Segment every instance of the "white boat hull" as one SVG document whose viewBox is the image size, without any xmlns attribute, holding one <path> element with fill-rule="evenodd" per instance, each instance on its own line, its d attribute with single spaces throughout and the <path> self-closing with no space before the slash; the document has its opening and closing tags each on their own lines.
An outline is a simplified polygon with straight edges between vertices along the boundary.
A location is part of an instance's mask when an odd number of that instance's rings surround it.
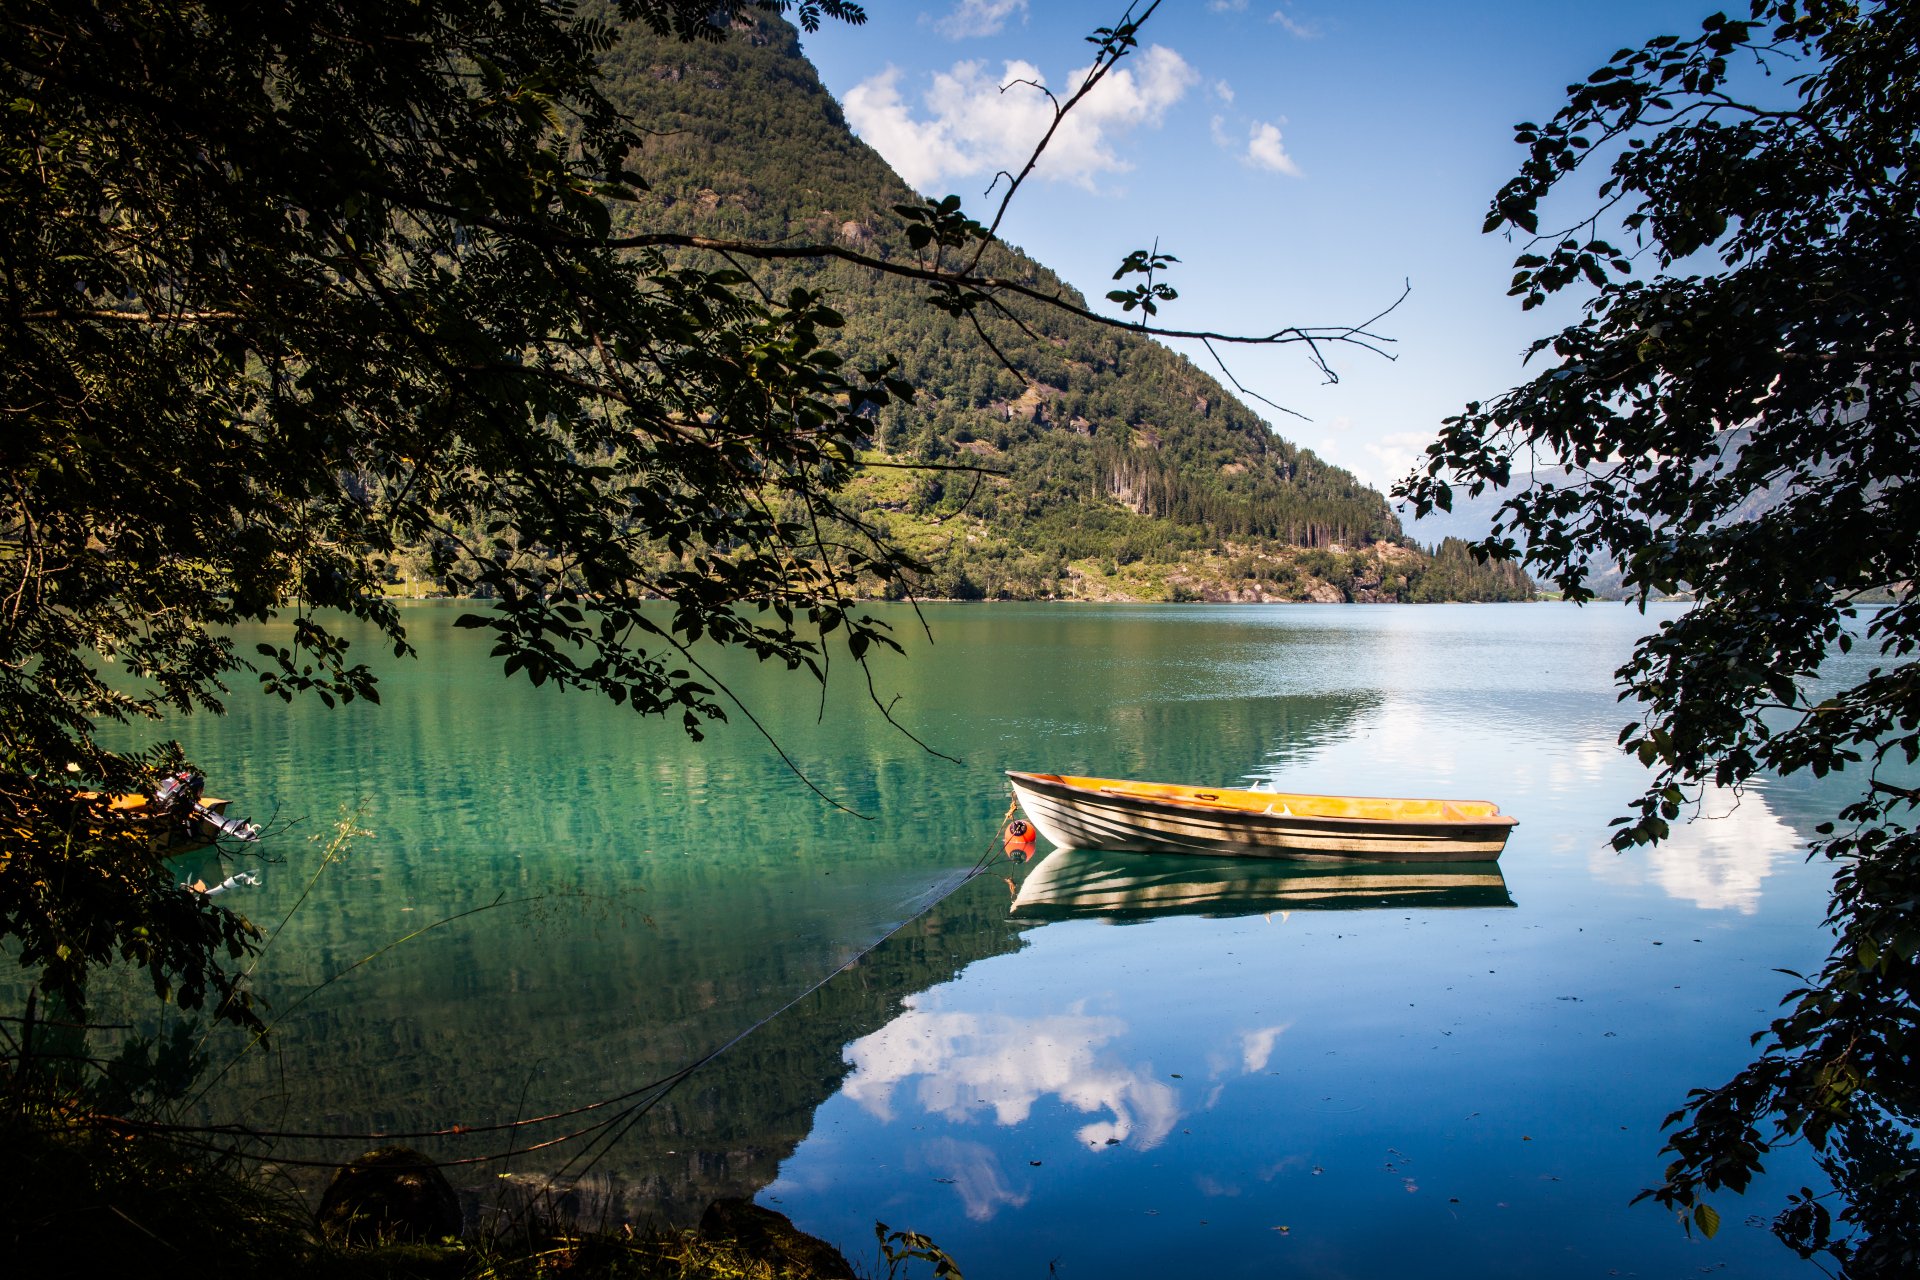
<svg viewBox="0 0 1920 1280">
<path fill-rule="evenodd" d="M 1499 858 L 1514 822 L 1504 815 L 1439 821 L 1316 816 L 1283 811 L 1258 812 L 1128 794 L 1121 790 L 1074 786 L 1051 776 L 1008 772 L 1022 810 L 1043 836 L 1060 847 L 1128 852 L 1205 854 L 1214 856 L 1312 858 L 1371 861 L 1487 861 Z"/>
</svg>

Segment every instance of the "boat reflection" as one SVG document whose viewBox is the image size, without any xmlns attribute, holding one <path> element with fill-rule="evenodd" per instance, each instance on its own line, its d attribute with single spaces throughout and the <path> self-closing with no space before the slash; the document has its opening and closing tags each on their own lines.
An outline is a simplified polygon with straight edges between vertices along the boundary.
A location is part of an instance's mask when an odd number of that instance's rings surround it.
<svg viewBox="0 0 1920 1280">
<path fill-rule="evenodd" d="M 1515 906 L 1496 862 L 1351 864 L 1300 864 L 1247 859 L 1103 852 L 1063 848 L 1054 850 L 1033 867 L 1016 893 L 1011 913 L 1019 919 L 1052 920 L 1102 917 L 1123 920 L 1140 920 L 1172 915 L 1243 916 L 1283 910 L 1392 908 L 1396 907 L 1459 908 Z"/>
</svg>

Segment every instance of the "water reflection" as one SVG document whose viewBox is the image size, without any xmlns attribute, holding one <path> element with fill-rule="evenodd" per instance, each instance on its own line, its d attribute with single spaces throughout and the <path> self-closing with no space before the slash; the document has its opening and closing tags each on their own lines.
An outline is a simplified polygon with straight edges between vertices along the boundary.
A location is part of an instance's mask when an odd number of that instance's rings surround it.
<svg viewBox="0 0 1920 1280">
<path fill-rule="evenodd" d="M 252 975 L 259 996 L 280 1011 L 273 1059 L 249 1058 L 234 1074 L 245 1087 L 209 1098 L 205 1120 L 236 1122 L 229 1097 L 274 1098 L 288 1127 L 415 1130 L 564 1109 L 672 1071 L 750 1026 L 922 908 L 929 894 L 975 860 L 1007 801 L 1000 769 L 1021 762 L 1125 776 L 1231 778 L 1278 744 L 1335 742 L 1378 700 L 1362 683 L 1296 696 L 1290 670 L 1320 671 L 1328 643 L 1297 627 L 1277 633 L 1250 614 L 1203 614 L 1198 631 L 1171 612 L 929 608 L 937 647 L 903 609 L 894 612 L 911 659 L 880 659 L 881 686 L 914 728 L 965 766 L 919 752 L 867 707 L 864 683 L 836 680 L 824 707 L 784 671 L 735 658 L 717 668 L 817 785 L 875 820 L 866 823 L 819 801 L 744 723 L 717 726 L 704 743 L 613 705 L 502 680 L 482 636 L 450 626 L 465 605 L 409 607 L 418 661 L 380 659 L 384 705 L 335 708 L 236 696 L 230 716 L 166 724 L 252 813 L 309 820 L 263 849 L 270 874 L 232 899 L 259 922 L 276 922 L 300 904 Z M 308 889 L 317 852 L 306 843 L 347 806 L 367 835 Z M 96 994 L 105 1019 L 134 1022 L 150 1002 L 137 985 Z M 661 1121 L 659 1150 L 684 1150 L 716 1126 L 703 1117 L 677 1136 Z M 838 1064 L 841 1028 L 814 1028 L 821 1060 Z M 1008 946 L 1004 903 L 981 947 Z M 957 962 L 974 942 L 955 939 L 928 969 Z M 241 652 L 279 632 L 253 627 L 235 635 Z M 1346 636 L 1336 644 L 1353 661 L 1367 644 Z M 459 919 L 391 949 L 428 923 Z M 375 649 L 363 626 L 346 625 L 358 644 Z"/>
<path fill-rule="evenodd" d="M 882 1123 L 897 1118 L 896 1094 L 910 1098 L 916 1112 L 962 1125 L 988 1115 L 1003 1128 L 1024 1124 L 1041 1098 L 1052 1097 L 1081 1115 L 1098 1117 L 1076 1128 L 1076 1139 L 1089 1146 L 1126 1144 L 1142 1151 L 1160 1145 L 1180 1117 L 1176 1094 L 1170 1086 L 1149 1076 L 1150 1067 L 1119 1061 L 1112 1047 L 1128 1033 L 1128 1023 L 1116 1014 L 1092 1012 L 1084 1001 L 1062 1010 L 1024 1016 L 983 1011 L 943 1010 L 912 996 L 905 1012 L 882 1029 L 847 1046 L 845 1059 L 855 1068 L 843 1087 L 844 1095 Z"/>
<path fill-rule="evenodd" d="M 774 1201 L 812 1199 L 866 1160 L 822 1135 L 856 1128 L 853 1118 L 828 1119 L 843 1108 L 858 1116 L 857 1151 L 946 1188 L 960 1217 L 978 1224 L 1009 1214 L 1025 1223 L 1046 1192 L 1049 1169 L 1076 1152 L 1110 1161 L 1149 1155 L 1193 1175 L 1221 1196 L 1233 1171 L 1195 1169 L 1179 1138 L 1206 1124 L 1242 1125 L 1268 1079 L 1293 1069 L 1283 1052 L 1302 999 L 1261 980 L 1223 991 L 1222 956 L 1156 932 L 1166 950 L 1121 946 L 1131 965 L 1095 942 L 1075 917 L 1143 925 L 1142 933 L 1183 925 L 1236 928 L 1233 918 L 1311 909 L 1330 919 L 1391 908 L 1441 918 L 1435 907 L 1513 906 L 1497 864 L 1307 866 L 1247 859 L 1210 859 L 1056 850 L 1027 869 L 1009 912 L 1014 923 L 1048 926 L 1027 935 L 1044 951 L 1069 957 L 1064 984 L 1053 965 L 1026 952 L 1019 968 L 991 958 L 946 983 L 903 996 L 896 1016 L 843 1050 L 850 1072 L 768 1194 Z M 1283 936 L 1255 920 L 1266 951 Z M 1187 984 L 1205 999 L 1166 999 Z M 1305 1174 L 1311 1162 L 1288 1156 L 1282 1163 Z M 1205 1010 L 1191 1023 L 1177 1009 Z"/>
<path fill-rule="evenodd" d="M 1759 909 L 1763 883 L 1780 863 L 1805 849 L 1803 837 L 1772 811 L 1763 792 L 1751 787 L 1740 793 L 1710 787 L 1693 816 L 1676 822 L 1668 839 L 1654 849 L 1620 855 L 1605 846 L 1593 852 L 1592 869 L 1596 876 L 1630 884 L 1651 883 L 1672 898 L 1708 910 L 1731 910 L 1750 917 Z"/>
<path fill-rule="evenodd" d="M 1228 917 L 1304 909 L 1352 909 L 1410 907 L 1510 907 L 1514 905 L 1497 863 L 1349 864 L 1334 866 L 1241 858 L 1212 858 L 1056 849 L 1035 866 L 1020 887 L 1011 911 L 1017 919 L 1047 920 L 1098 917 L 1127 921 L 1186 914 Z"/>
<path fill-rule="evenodd" d="M 1001 1208 L 1023 1208 L 1031 1197 L 1031 1188 L 1024 1186 L 1015 1187 L 1015 1178 L 1004 1169 L 999 1154 L 986 1144 L 942 1136 L 926 1143 L 919 1156 L 926 1170 L 934 1174 L 936 1182 L 951 1186 L 962 1201 L 966 1217 L 977 1222 L 989 1221 Z"/>
<path fill-rule="evenodd" d="M 1643 777 L 1612 745 L 1621 715 L 1609 678 L 1646 622 L 1624 612 L 1537 607 L 1433 609 L 929 607 L 937 648 L 899 614 L 911 657 L 881 660 L 882 685 L 914 728 L 966 765 L 921 755 L 863 706 L 864 688 L 836 683 L 824 712 L 781 671 L 730 665 L 726 676 L 818 784 L 876 820 L 863 823 L 818 802 L 741 722 L 697 745 L 620 709 L 500 681 L 479 637 L 445 626 L 455 607 L 410 610 L 422 659 L 386 671 L 385 706 L 322 710 L 236 697 L 231 717 L 168 726 L 253 812 L 326 819 L 365 796 L 358 824 L 375 831 L 317 883 L 253 977 L 279 1014 L 273 1058 L 249 1058 L 208 1101 L 206 1119 L 355 1133 L 489 1122 L 574 1107 L 678 1070 L 862 955 L 638 1119 L 595 1171 L 611 1187 L 608 1220 L 695 1221 L 711 1198 L 764 1191 L 807 1227 L 868 1258 L 875 1216 L 933 1234 L 976 1274 L 1116 1275 L 1180 1274 L 1203 1256 L 1214 1274 L 1533 1276 L 1577 1268 L 1667 1275 L 1741 1255 L 1732 1222 L 1699 1258 L 1662 1217 L 1626 1207 L 1657 1166 L 1657 1119 L 1693 1086 L 1712 1082 L 1786 985 L 1772 969 L 1817 963 L 1824 871 L 1784 857 L 1817 808 L 1779 787 L 1651 855 L 1593 853 Z M 1486 795 L 1523 821 L 1493 882 L 1401 898 L 1376 880 L 1347 896 L 1318 885 L 1181 887 L 1189 860 L 1133 905 L 1080 920 L 1081 906 L 1031 893 L 1014 914 L 998 876 L 977 879 L 920 917 L 928 893 L 976 860 L 1007 803 L 999 770 L 1024 765 L 1104 776 L 1257 781 L 1310 792 Z M 260 922 L 279 921 L 310 878 L 303 830 L 270 850 L 287 861 L 236 898 Z M 151 997 L 100 989 L 103 1020 L 135 1022 Z M 515 1158 L 514 1173 L 551 1175 L 573 1157 L 569 1145 Z M 490 1134 L 434 1142 L 436 1159 L 489 1154 Z M 396 939 L 504 896 L 503 904 L 384 951 Z M 277 1148 L 285 1157 L 340 1158 L 370 1144 Z M 1465 891 L 1510 910 L 1432 911 Z"/>
</svg>

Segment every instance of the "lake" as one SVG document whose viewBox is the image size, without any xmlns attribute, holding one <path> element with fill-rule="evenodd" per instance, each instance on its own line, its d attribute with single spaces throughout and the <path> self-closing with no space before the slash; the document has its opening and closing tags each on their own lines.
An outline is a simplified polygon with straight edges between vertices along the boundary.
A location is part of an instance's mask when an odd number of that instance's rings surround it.
<svg viewBox="0 0 1920 1280">
<path fill-rule="evenodd" d="M 240 687 L 226 717 L 169 724 L 221 793 L 270 830 L 227 902 L 277 932 L 253 979 L 275 1019 L 271 1050 L 226 1065 L 199 1113 L 265 1130 L 342 1135 L 274 1141 L 276 1157 L 327 1163 L 372 1145 L 348 1135 L 469 1129 L 415 1139 L 483 1203 L 550 1178 L 577 1179 L 583 1213 L 689 1221 L 716 1195 L 753 1195 L 871 1267 L 874 1220 L 931 1234 L 971 1276 L 1161 1276 L 1203 1263 L 1210 1274 L 1303 1276 L 1782 1275 L 1802 1268 L 1759 1219 L 1815 1173 L 1793 1150 L 1748 1200 L 1722 1196 L 1723 1230 L 1703 1241 L 1633 1195 L 1659 1177 L 1662 1115 L 1738 1067 L 1791 981 L 1775 970 L 1818 966 L 1828 875 L 1799 852 L 1831 795 L 1775 783 L 1716 798 L 1659 853 L 1613 854 L 1605 837 L 1642 778 L 1612 744 L 1624 718 L 1610 675 L 1651 620 L 1621 606 L 927 606 L 930 644 L 907 608 L 885 609 L 910 652 L 875 663 L 876 687 L 906 727 L 959 764 L 924 752 L 875 713 L 854 668 L 838 664 L 826 699 L 802 677 L 731 661 L 719 669 L 807 781 L 740 715 L 702 742 L 592 699 L 498 679 L 479 635 L 450 627 L 464 605 L 408 606 L 418 661 L 381 661 L 383 706 L 287 707 Z M 1495 876 L 1438 886 L 1375 878 L 1337 886 L 1277 873 L 1128 909 L 1072 901 L 1012 906 L 1025 880 L 1049 866 L 999 857 L 1005 767 L 1327 792 L 1491 798 L 1521 821 Z M 315 843 L 345 811 L 365 831 L 331 867 Z"/>
</svg>

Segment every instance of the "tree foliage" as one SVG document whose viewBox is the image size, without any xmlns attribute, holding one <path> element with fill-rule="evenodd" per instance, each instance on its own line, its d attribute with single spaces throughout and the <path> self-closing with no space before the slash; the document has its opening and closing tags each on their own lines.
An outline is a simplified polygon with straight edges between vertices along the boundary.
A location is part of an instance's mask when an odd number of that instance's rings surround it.
<svg viewBox="0 0 1920 1280">
<path fill-rule="evenodd" d="M 1912 1274 L 1920 1264 L 1919 1070 L 1920 841 L 1912 767 L 1920 755 L 1920 601 L 1912 591 L 1920 545 L 1920 322 L 1913 279 L 1920 250 L 1920 11 L 1910 4 L 1755 0 L 1747 17 L 1710 16 L 1693 37 L 1663 36 L 1619 53 L 1577 86 L 1550 122 L 1517 127 L 1528 158 L 1494 200 L 1486 227 L 1523 236 L 1511 293 L 1530 308 L 1568 290 L 1586 291 L 1580 318 L 1532 346 L 1543 367 L 1526 383 L 1449 421 L 1405 490 L 1423 511 L 1448 508 L 1455 486 L 1477 496 L 1538 461 L 1569 473 L 1508 498 L 1483 555 L 1524 559 L 1576 600 L 1585 596 L 1588 558 L 1618 562 L 1637 597 L 1690 589 L 1697 603 L 1643 640 L 1618 676 L 1641 716 L 1620 738 L 1654 776 L 1613 839 L 1618 848 L 1660 841 L 1706 784 L 1735 787 L 1760 774 L 1853 772 L 1860 790 L 1811 847 L 1834 865 L 1831 956 L 1757 1039 L 1758 1058 L 1724 1085 L 1695 1093 L 1673 1117 L 1667 1178 L 1649 1194 L 1709 1231 L 1718 1222 L 1704 1195 L 1745 1189 L 1779 1142 L 1806 1142 L 1847 1197 L 1836 1214 L 1810 1189 L 1793 1197 L 1774 1230 L 1803 1255 L 1831 1254 L 1853 1275 Z M 1568 230 L 1542 229 L 1547 197 L 1604 167 Z M 1891 606 L 1860 610 L 1861 596 L 1892 594 Z"/>
<path fill-rule="evenodd" d="M 1481 603 L 1526 601 L 1534 597 L 1535 587 L 1528 574 L 1511 562 L 1486 562 L 1474 556 L 1468 544 L 1459 538 L 1446 537 L 1433 549 L 1430 560 L 1417 571 L 1409 598 L 1420 603 L 1456 601 Z"/>
<path fill-rule="evenodd" d="M 923 201 L 852 133 L 786 25 L 764 19 L 742 25 L 728 42 L 693 45 L 631 32 L 601 58 L 606 96 L 650 131 L 640 160 L 649 188 L 614 211 L 616 236 L 719 245 L 776 296 L 797 285 L 826 294 L 846 318 L 835 348 L 856 364 L 894 359 L 920 396 L 874 414 L 871 458 L 888 462 L 984 467 L 993 476 L 924 473 L 910 502 L 900 501 L 907 473 L 877 467 L 855 479 L 844 499 L 929 561 L 918 590 L 929 595 L 967 595 L 966 580 L 990 595 L 1045 596 L 1060 588 L 1071 561 L 1124 554 L 1126 544 L 1148 544 L 1191 562 L 1196 547 L 1242 542 L 1352 545 L 1399 534 L 1384 499 L 1348 474 L 1280 437 L 1203 370 L 1135 329 L 1119 306 L 1100 323 L 1041 299 L 1087 308 L 1078 292 L 1012 245 L 974 240 L 958 196 Z M 926 278 L 874 270 L 855 256 L 906 270 L 970 259 L 978 248 L 980 274 L 1035 291 L 1041 298 L 1001 294 L 992 306 L 929 306 Z"/>
<path fill-rule="evenodd" d="M 337 610 L 370 623 L 403 655 L 407 633 L 383 588 L 403 555 L 453 591 L 493 602 L 461 623 L 490 631 L 504 671 L 679 719 L 691 735 L 737 706 L 695 651 L 717 643 L 826 678 L 832 651 L 856 663 L 893 638 L 859 599 L 911 594 L 924 569 L 853 480 L 903 413 L 917 391 L 879 343 L 845 343 L 846 318 L 805 274 L 769 283 L 741 262 L 833 263 L 915 282 L 922 309 L 974 325 L 1016 300 L 1119 333 L 1067 290 L 992 271 L 1010 259 L 991 231 L 948 201 L 905 204 L 902 257 L 792 241 L 787 226 L 722 242 L 672 227 L 641 173 L 652 132 L 608 96 L 601 74 L 626 25 L 692 46 L 754 27 L 757 12 L 863 21 L 845 0 L 618 0 L 596 7 L 528 0 L 274 4 L 11 0 L 0 11 L 0 267 L 0 750 L 0 929 L 46 987 L 78 1008 L 89 969 L 119 957 L 148 967 L 159 991 L 244 1021 L 253 1017 L 219 957 L 254 945 L 246 922 L 172 885 L 145 832 L 102 797 L 144 789 L 167 759 L 116 750 L 124 721 L 219 708 L 237 679 L 284 698 L 378 699 L 373 675 L 325 620 Z M 1133 48 L 1139 17 L 1096 31 L 1095 79 Z M 291 614 L 289 639 L 236 652 L 231 627 Z M 1365 328 L 1285 329 L 1260 342 L 1366 343 Z M 940 453 L 932 435 L 906 458 L 937 484 Z M 1357 525 L 1385 512 L 1363 497 L 1343 508 Z"/>
<path fill-rule="evenodd" d="M 208 940 L 245 945 L 226 914 L 173 890 L 162 866 L 99 805 L 71 804 L 70 782 L 112 793 L 140 788 L 151 762 L 103 747 L 96 727 L 165 711 L 218 710 L 232 675 L 253 672 L 271 693 L 374 698 L 373 679 L 315 612 L 334 608 L 371 622 L 403 653 L 405 629 L 381 590 L 384 559 L 399 545 L 428 545 L 447 580 L 498 602 L 481 618 L 509 675 L 595 689 L 642 712 L 678 714 L 691 732 L 726 708 L 688 648 L 703 637 L 819 671 L 823 651 L 797 629 L 839 638 L 856 660 L 888 633 L 849 600 L 856 580 L 893 580 L 912 566 L 838 502 L 873 410 L 912 392 L 885 368 L 851 369 L 825 346 L 842 317 L 807 289 L 764 300 L 737 274 L 609 248 L 610 208 L 645 185 L 626 165 L 641 137 L 597 89 L 596 60 L 615 38 L 610 25 L 532 0 L 279 5 L 8 0 L 0 48 L 7 103 L 0 131 L 0 405 L 0 791 L 8 837 L 0 859 L 0 922 L 52 989 L 78 1004 L 85 970 L 117 953 L 153 967 L 156 985 L 245 1018 Z M 720 35 L 739 12 L 787 3 L 626 0 L 622 15 L 683 36 Z M 224 627 L 294 611 L 291 642 L 237 654 Z M 801 20 L 861 16 L 854 5 L 803 3 Z"/>
</svg>

